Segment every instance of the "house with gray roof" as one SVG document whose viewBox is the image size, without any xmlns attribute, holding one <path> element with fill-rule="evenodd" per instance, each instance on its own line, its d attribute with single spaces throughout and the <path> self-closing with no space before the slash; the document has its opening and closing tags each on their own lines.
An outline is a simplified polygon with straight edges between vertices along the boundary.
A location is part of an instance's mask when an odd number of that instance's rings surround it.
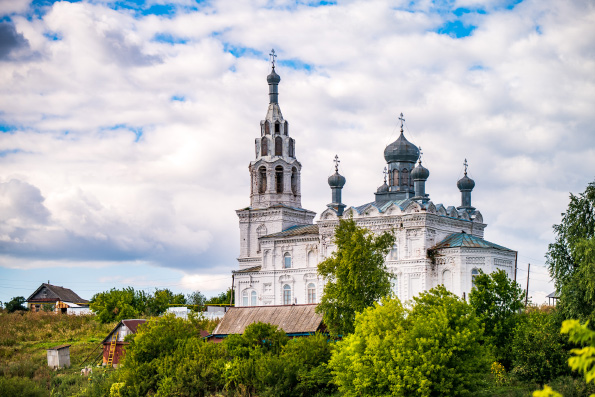
<svg viewBox="0 0 595 397">
<path fill-rule="evenodd" d="M 55 312 L 59 313 L 84 314 L 90 313 L 88 308 L 89 304 L 88 300 L 82 298 L 72 290 L 61 286 L 52 285 L 48 283 L 43 283 L 26 299 L 27 307 L 32 311 L 36 312 L 42 310 L 44 304 L 53 306 Z"/>
<path fill-rule="evenodd" d="M 484 231 L 487 226 L 480 211 L 472 206 L 471 200 L 475 182 L 469 175 L 467 161 L 464 162 L 464 174 L 455 185 L 461 196 L 460 205 L 446 205 L 434 202 L 426 191 L 426 183 L 431 173 L 422 163 L 420 148 L 406 138 L 403 128 L 404 116 L 399 117 L 401 124 L 399 137 L 384 148 L 383 184 L 376 189 L 370 202 L 350 206 L 343 203 L 342 190 L 348 179 L 339 173 L 339 159 L 335 155 L 335 172 L 328 179 L 332 199 L 315 223 L 316 213 L 301 207 L 301 164 L 297 159 L 296 141 L 289 134 L 289 123 L 282 115 L 278 100 L 280 79 L 273 61 L 272 70 L 267 79 L 269 90 L 269 104 L 265 118 L 256 128 L 255 159 L 249 163 L 250 185 L 250 206 L 237 211 L 240 229 L 240 250 L 237 270 L 233 271 L 236 307 L 314 304 L 319 302 L 325 283 L 317 274 L 317 265 L 335 251 L 334 231 L 340 220 L 346 216 L 373 233 L 391 232 L 396 236 L 395 244 L 386 259 L 387 268 L 392 272 L 394 292 L 403 302 L 440 284 L 461 297 L 469 294 L 475 276 L 481 271 L 487 274 L 502 268 L 512 279 L 516 273 L 516 251 L 484 240 Z"/>
</svg>

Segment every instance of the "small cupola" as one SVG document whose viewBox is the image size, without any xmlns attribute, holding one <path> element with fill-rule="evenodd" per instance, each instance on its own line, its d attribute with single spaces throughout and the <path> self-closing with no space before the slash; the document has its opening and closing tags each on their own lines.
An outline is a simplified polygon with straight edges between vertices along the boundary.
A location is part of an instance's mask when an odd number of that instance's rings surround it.
<svg viewBox="0 0 595 397">
<path fill-rule="evenodd" d="M 332 193 L 332 202 L 326 206 L 332 209 L 336 212 L 338 216 L 342 216 L 345 206 L 342 202 L 342 196 L 341 198 L 342 189 L 346 182 L 346 178 L 338 173 L 338 168 L 340 161 L 337 154 L 334 159 L 335 165 L 335 173 L 328 178 L 328 183 L 331 189 Z"/>
<path fill-rule="evenodd" d="M 468 165 L 467 159 L 465 159 L 464 164 L 464 177 L 457 181 L 457 186 L 461 193 L 461 206 L 457 209 L 464 209 L 472 213 L 475 209 L 471 204 L 471 193 L 475 186 L 474 180 L 468 177 L 467 173 Z"/>
</svg>

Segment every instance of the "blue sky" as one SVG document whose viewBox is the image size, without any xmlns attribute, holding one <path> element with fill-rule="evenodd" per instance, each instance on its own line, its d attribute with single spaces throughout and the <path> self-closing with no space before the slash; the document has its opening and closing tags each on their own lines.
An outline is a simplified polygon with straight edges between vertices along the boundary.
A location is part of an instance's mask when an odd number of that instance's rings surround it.
<svg viewBox="0 0 595 397">
<path fill-rule="evenodd" d="M 383 148 L 398 136 L 398 113 L 405 113 L 407 138 L 423 148 L 425 166 L 431 170 L 427 190 L 433 202 L 456 206 L 460 199 L 456 185 L 467 157 L 476 186 L 472 198 L 487 224 L 485 239 L 519 251 L 519 280 L 531 262 L 531 293 L 538 302 L 552 289 L 542 257 L 553 238 L 551 228 L 567 206 L 569 192 L 580 193 L 595 176 L 595 123 L 592 106 L 595 101 L 593 5 L 588 2 L 468 0 L 444 1 L 191 1 L 13 1 L 0 3 L 0 211 L 0 301 L 28 295 L 46 280 L 79 291 L 84 298 L 113 287 L 167 288 L 188 293 L 197 289 L 211 296 L 229 287 L 240 244 L 235 210 L 249 205 L 248 165 L 253 155 L 253 142 L 267 107 L 268 54 L 273 47 L 277 53 L 281 106 L 296 141 L 296 154 L 302 165 L 302 205 L 320 214 L 331 197 L 326 183 L 335 153 L 341 157 L 341 169 L 348 181 L 342 194 L 347 205 L 360 205 L 373 200 L 373 193 L 382 182 Z"/>
</svg>

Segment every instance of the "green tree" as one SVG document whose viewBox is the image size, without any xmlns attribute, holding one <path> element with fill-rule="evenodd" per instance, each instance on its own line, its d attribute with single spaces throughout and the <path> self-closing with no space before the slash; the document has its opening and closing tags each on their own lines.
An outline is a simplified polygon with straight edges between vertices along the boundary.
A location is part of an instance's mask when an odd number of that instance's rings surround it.
<svg viewBox="0 0 595 397">
<path fill-rule="evenodd" d="M 94 295 L 90 302 L 90 309 L 95 312 L 99 321 L 103 323 L 118 321 L 124 319 L 137 318 L 144 312 L 146 295 L 136 292 L 131 286 L 120 290 L 114 288 L 109 291 L 99 293 Z"/>
<path fill-rule="evenodd" d="M 20 296 L 17 297 L 13 297 L 8 303 L 7 302 L 5 307 L 8 312 L 11 313 L 17 311 L 26 311 L 27 309 L 23 304 L 26 302 L 24 297 Z"/>
<path fill-rule="evenodd" d="M 512 341 L 513 368 L 511 373 L 523 381 L 534 381 L 542 385 L 560 376 L 570 373 L 566 362 L 569 357 L 565 339 L 559 332 L 560 327 L 555 313 L 550 309 L 529 308 L 522 316 L 515 328 Z"/>
<path fill-rule="evenodd" d="M 171 290 L 167 289 L 156 289 L 153 295 L 148 297 L 145 304 L 145 315 L 150 316 L 157 316 L 167 311 L 170 304 L 175 305 L 186 305 L 186 299 L 184 295 L 180 293 L 175 295 Z"/>
<path fill-rule="evenodd" d="M 546 255 L 548 268 L 551 276 L 554 280 L 556 289 L 560 295 L 558 309 L 564 318 L 577 318 L 583 321 L 590 320 L 595 322 L 595 182 L 590 182 L 585 191 L 577 196 L 570 194 L 570 201 L 566 212 L 562 214 L 562 220 L 560 224 L 552 226 L 557 237 L 554 243 L 550 244 Z"/>
<path fill-rule="evenodd" d="M 358 227 L 353 219 L 341 219 L 335 231 L 334 241 L 338 250 L 318 265 L 318 272 L 325 280 L 324 293 L 316 311 L 323 314 L 324 321 L 330 332 L 335 335 L 345 335 L 354 331 L 354 325 L 356 314 L 371 306 L 381 298 L 391 294 L 391 275 L 385 264 L 385 258 L 394 243 L 395 237 L 389 233 L 376 236 L 365 229 Z"/>
<path fill-rule="evenodd" d="M 230 288 L 225 292 L 223 292 L 216 296 L 212 297 L 205 302 L 205 304 L 229 305 L 231 301 L 231 303 L 234 304 L 234 296 L 233 292 L 231 288 Z"/>
<path fill-rule="evenodd" d="M 480 379 L 489 371 L 490 353 L 482 342 L 483 332 L 480 321 L 466 302 L 447 291 L 442 285 L 415 297 L 413 307 L 405 309 L 398 299 L 384 299 L 356 316 L 355 332 L 345 337 L 343 341 L 337 343 L 337 348 L 333 351 L 329 366 L 342 395 L 349 396 L 400 395 L 432 396 L 445 395 L 471 395 Z"/>
<path fill-rule="evenodd" d="M 484 336 L 495 348 L 495 358 L 509 370 L 512 363 L 511 342 L 515 326 L 519 320 L 519 312 L 523 307 L 524 292 L 519 284 L 510 279 L 504 270 L 499 270 L 490 274 L 484 274 L 481 270 L 479 275 L 474 278 L 474 286 L 469 296 L 469 303 L 485 326 Z"/>
<path fill-rule="evenodd" d="M 187 295 L 186 301 L 188 305 L 196 305 L 193 309 L 197 311 L 201 307 L 205 305 L 206 301 L 206 297 L 199 291 L 196 291 L 192 293 Z"/>
</svg>

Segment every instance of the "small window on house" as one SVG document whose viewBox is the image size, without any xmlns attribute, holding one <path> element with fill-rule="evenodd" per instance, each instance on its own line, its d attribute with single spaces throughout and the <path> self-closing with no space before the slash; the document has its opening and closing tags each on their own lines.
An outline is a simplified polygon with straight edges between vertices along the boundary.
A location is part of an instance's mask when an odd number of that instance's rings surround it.
<svg viewBox="0 0 595 397">
<path fill-rule="evenodd" d="M 275 123 L 275 134 L 280 134 L 280 122 L 278 121 L 276 122 Z"/>
<path fill-rule="evenodd" d="M 407 169 L 403 169 L 401 172 L 401 185 L 404 186 L 408 186 L 409 184 L 409 172 Z"/>
<path fill-rule="evenodd" d="M 288 252 L 284 254 L 284 268 L 291 268 L 292 266 L 291 256 Z"/>
<path fill-rule="evenodd" d="M 291 137 L 289 140 L 289 154 L 288 152 L 289 157 L 294 158 L 295 156 L 295 142 Z"/>
<path fill-rule="evenodd" d="M 297 181 L 298 181 L 297 170 L 294 166 L 292 169 L 291 180 L 291 186 L 292 192 L 295 196 L 296 195 L 298 194 L 298 190 Z"/>
<path fill-rule="evenodd" d="M 288 133 L 288 123 L 286 120 L 284 123 L 284 135 L 286 135 L 287 137 Z"/>
<path fill-rule="evenodd" d="M 264 136 L 261 140 L 261 156 L 267 156 L 268 154 L 268 139 L 265 137 Z"/>
<path fill-rule="evenodd" d="M 252 291 L 251 294 L 251 303 L 250 301 L 251 306 L 256 306 L 257 304 L 257 295 L 256 291 Z"/>
<path fill-rule="evenodd" d="M 291 286 L 286 284 L 286 285 L 283 286 L 283 303 L 284 305 L 288 305 L 292 304 L 291 287 Z"/>
<path fill-rule="evenodd" d="M 277 166 L 275 169 L 276 188 L 276 192 L 279 193 L 283 193 L 284 189 L 283 182 L 283 175 L 284 171 L 282 166 Z"/>
<path fill-rule="evenodd" d="M 283 154 L 282 148 L 283 144 L 282 139 L 281 137 L 276 137 L 275 140 L 275 156 L 282 156 Z"/>
<path fill-rule="evenodd" d="M 261 167 L 259 168 L 258 179 L 258 192 L 263 195 L 266 191 L 267 187 L 267 178 L 266 169 L 265 167 Z"/>
<path fill-rule="evenodd" d="M 480 275 L 480 273 L 478 269 L 474 269 L 471 271 L 472 281 L 472 288 L 475 287 L 475 281 L 476 277 Z"/>
<path fill-rule="evenodd" d="M 270 135 L 270 123 L 267 121 L 265 121 L 265 134 Z"/>
<path fill-rule="evenodd" d="M 242 306 L 248 306 L 248 293 L 247 291 L 243 291 L 242 296 Z"/>
<path fill-rule="evenodd" d="M 316 287 L 314 283 L 310 283 L 307 287 L 307 291 L 308 303 L 311 304 L 316 303 Z"/>
</svg>

